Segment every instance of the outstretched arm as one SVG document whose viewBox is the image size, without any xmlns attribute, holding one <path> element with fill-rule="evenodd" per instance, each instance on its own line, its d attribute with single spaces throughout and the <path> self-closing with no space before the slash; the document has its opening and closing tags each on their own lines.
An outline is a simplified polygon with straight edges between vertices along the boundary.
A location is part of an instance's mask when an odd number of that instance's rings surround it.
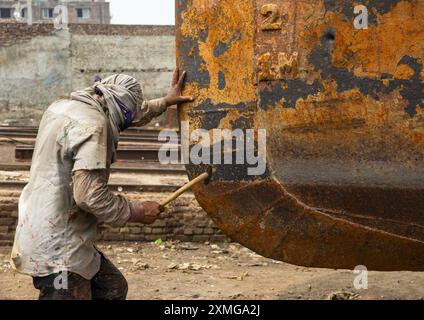
<svg viewBox="0 0 424 320">
<path fill-rule="evenodd" d="M 138 111 L 136 116 L 131 126 L 139 127 L 147 124 L 151 122 L 153 118 L 160 116 L 164 112 L 171 106 L 193 101 L 195 98 L 187 96 L 182 96 L 182 89 L 184 85 L 186 74 L 185 70 L 182 74 L 177 66 L 174 72 L 172 81 L 171 86 L 169 90 L 167 95 L 163 98 L 147 101 L 146 100 Z"/>
</svg>

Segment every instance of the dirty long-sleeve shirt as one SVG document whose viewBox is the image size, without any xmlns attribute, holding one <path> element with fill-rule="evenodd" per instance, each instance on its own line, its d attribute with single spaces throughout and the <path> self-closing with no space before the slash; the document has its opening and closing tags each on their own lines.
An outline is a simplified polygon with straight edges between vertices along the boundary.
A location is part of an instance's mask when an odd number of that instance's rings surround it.
<svg viewBox="0 0 424 320">
<path fill-rule="evenodd" d="M 97 217 L 98 222 L 107 224 L 112 226 L 119 227 L 125 225 L 131 217 L 131 207 L 130 203 L 126 198 L 111 192 L 108 187 L 108 179 L 106 170 L 85 170 L 76 172 L 73 176 L 73 186 L 74 198 L 77 206 L 84 211 L 92 214 Z"/>
<path fill-rule="evenodd" d="M 19 216 L 11 258 L 11 264 L 16 271 L 36 277 L 41 277 L 64 271 L 76 273 L 89 280 L 100 270 L 100 256 L 94 245 L 97 234 L 97 224 L 102 222 L 118 226 L 125 224 L 130 216 L 130 203 L 126 198 L 112 194 L 107 187 L 114 150 L 114 144 L 109 119 L 96 108 L 82 102 L 71 100 L 61 100 L 52 104 L 45 113 L 41 121 L 33 156 L 29 182 L 23 191 L 19 200 Z M 166 110 L 164 99 L 146 101 L 138 111 L 136 117 L 137 124 L 145 124 Z"/>
</svg>

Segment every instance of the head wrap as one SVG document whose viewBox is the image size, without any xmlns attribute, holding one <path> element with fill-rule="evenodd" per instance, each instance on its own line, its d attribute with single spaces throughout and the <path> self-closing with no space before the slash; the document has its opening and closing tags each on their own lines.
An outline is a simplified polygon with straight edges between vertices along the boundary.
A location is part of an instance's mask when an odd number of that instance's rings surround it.
<svg viewBox="0 0 424 320">
<path fill-rule="evenodd" d="M 130 126 L 136 115 L 138 106 L 141 106 L 143 102 L 143 95 L 141 87 L 138 81 L 134 78 L 130 76 L 122 74 L 116 74 L 101 80 L 100 77 L 96 76 L 94 85 L 84 90 L 73 92 L 70 99 L 83 102 L 98 108 L 100 112 L 105 112 L 109 119 L 111 126 L 116 149 L 119 140 L 120 132 L 126 129 Z"/>
</svg>

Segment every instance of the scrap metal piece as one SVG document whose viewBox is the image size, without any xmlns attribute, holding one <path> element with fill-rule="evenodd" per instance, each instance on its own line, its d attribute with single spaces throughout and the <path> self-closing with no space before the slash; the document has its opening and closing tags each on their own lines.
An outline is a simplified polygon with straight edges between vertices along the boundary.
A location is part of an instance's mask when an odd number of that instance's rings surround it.
<svg viewBox="0 0 424 320">
<path fill-rule="evenodd" d="M 302 266 L 352 269 L 363 264 L 370 270 L 424 270 L 424 40 L 424 0 L 365 1 L 283 0 L 177 0 L 177 48 L 178 64 L 188 72 L 185 94 L 197 97 L 196 101 L 180 107 L 180 120 L 190 121 L 190 130 L 205 129 L 213 136 L 213 128 L 267 130 L 267 168 L 261 176 L 248 175 L 249 164 L 216 165 L 217 171 L 209 186 L 198 186 L 193 190 L 199 203 L 229 237 L 264 256 Z M 362 4 L 368 7 L 368 29 L 357 29 L 354 22 L 357 15 L 354 6 Z M 203 172 L 207 167 L 191 163 L 186 167 L 191 179 Z"/>
</svg>

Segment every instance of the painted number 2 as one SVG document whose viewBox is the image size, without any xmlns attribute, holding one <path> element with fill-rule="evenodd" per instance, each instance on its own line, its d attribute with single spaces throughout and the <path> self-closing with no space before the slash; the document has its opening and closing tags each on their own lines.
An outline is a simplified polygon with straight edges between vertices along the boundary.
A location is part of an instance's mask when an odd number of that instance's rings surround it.
<svg viewBox="0 0 424 320">
<path fill-rule="evenodd" d="M 279 9 L 277 5 L 275 4 L 266 4 L 261 7 L 260 13 L 265 17 L 265 18 L 260 27 L 262 31 L 276 30 L 280 30 L 282 27 L 283 21 L 281 16 L 280 15 Z"/>
</svg>

